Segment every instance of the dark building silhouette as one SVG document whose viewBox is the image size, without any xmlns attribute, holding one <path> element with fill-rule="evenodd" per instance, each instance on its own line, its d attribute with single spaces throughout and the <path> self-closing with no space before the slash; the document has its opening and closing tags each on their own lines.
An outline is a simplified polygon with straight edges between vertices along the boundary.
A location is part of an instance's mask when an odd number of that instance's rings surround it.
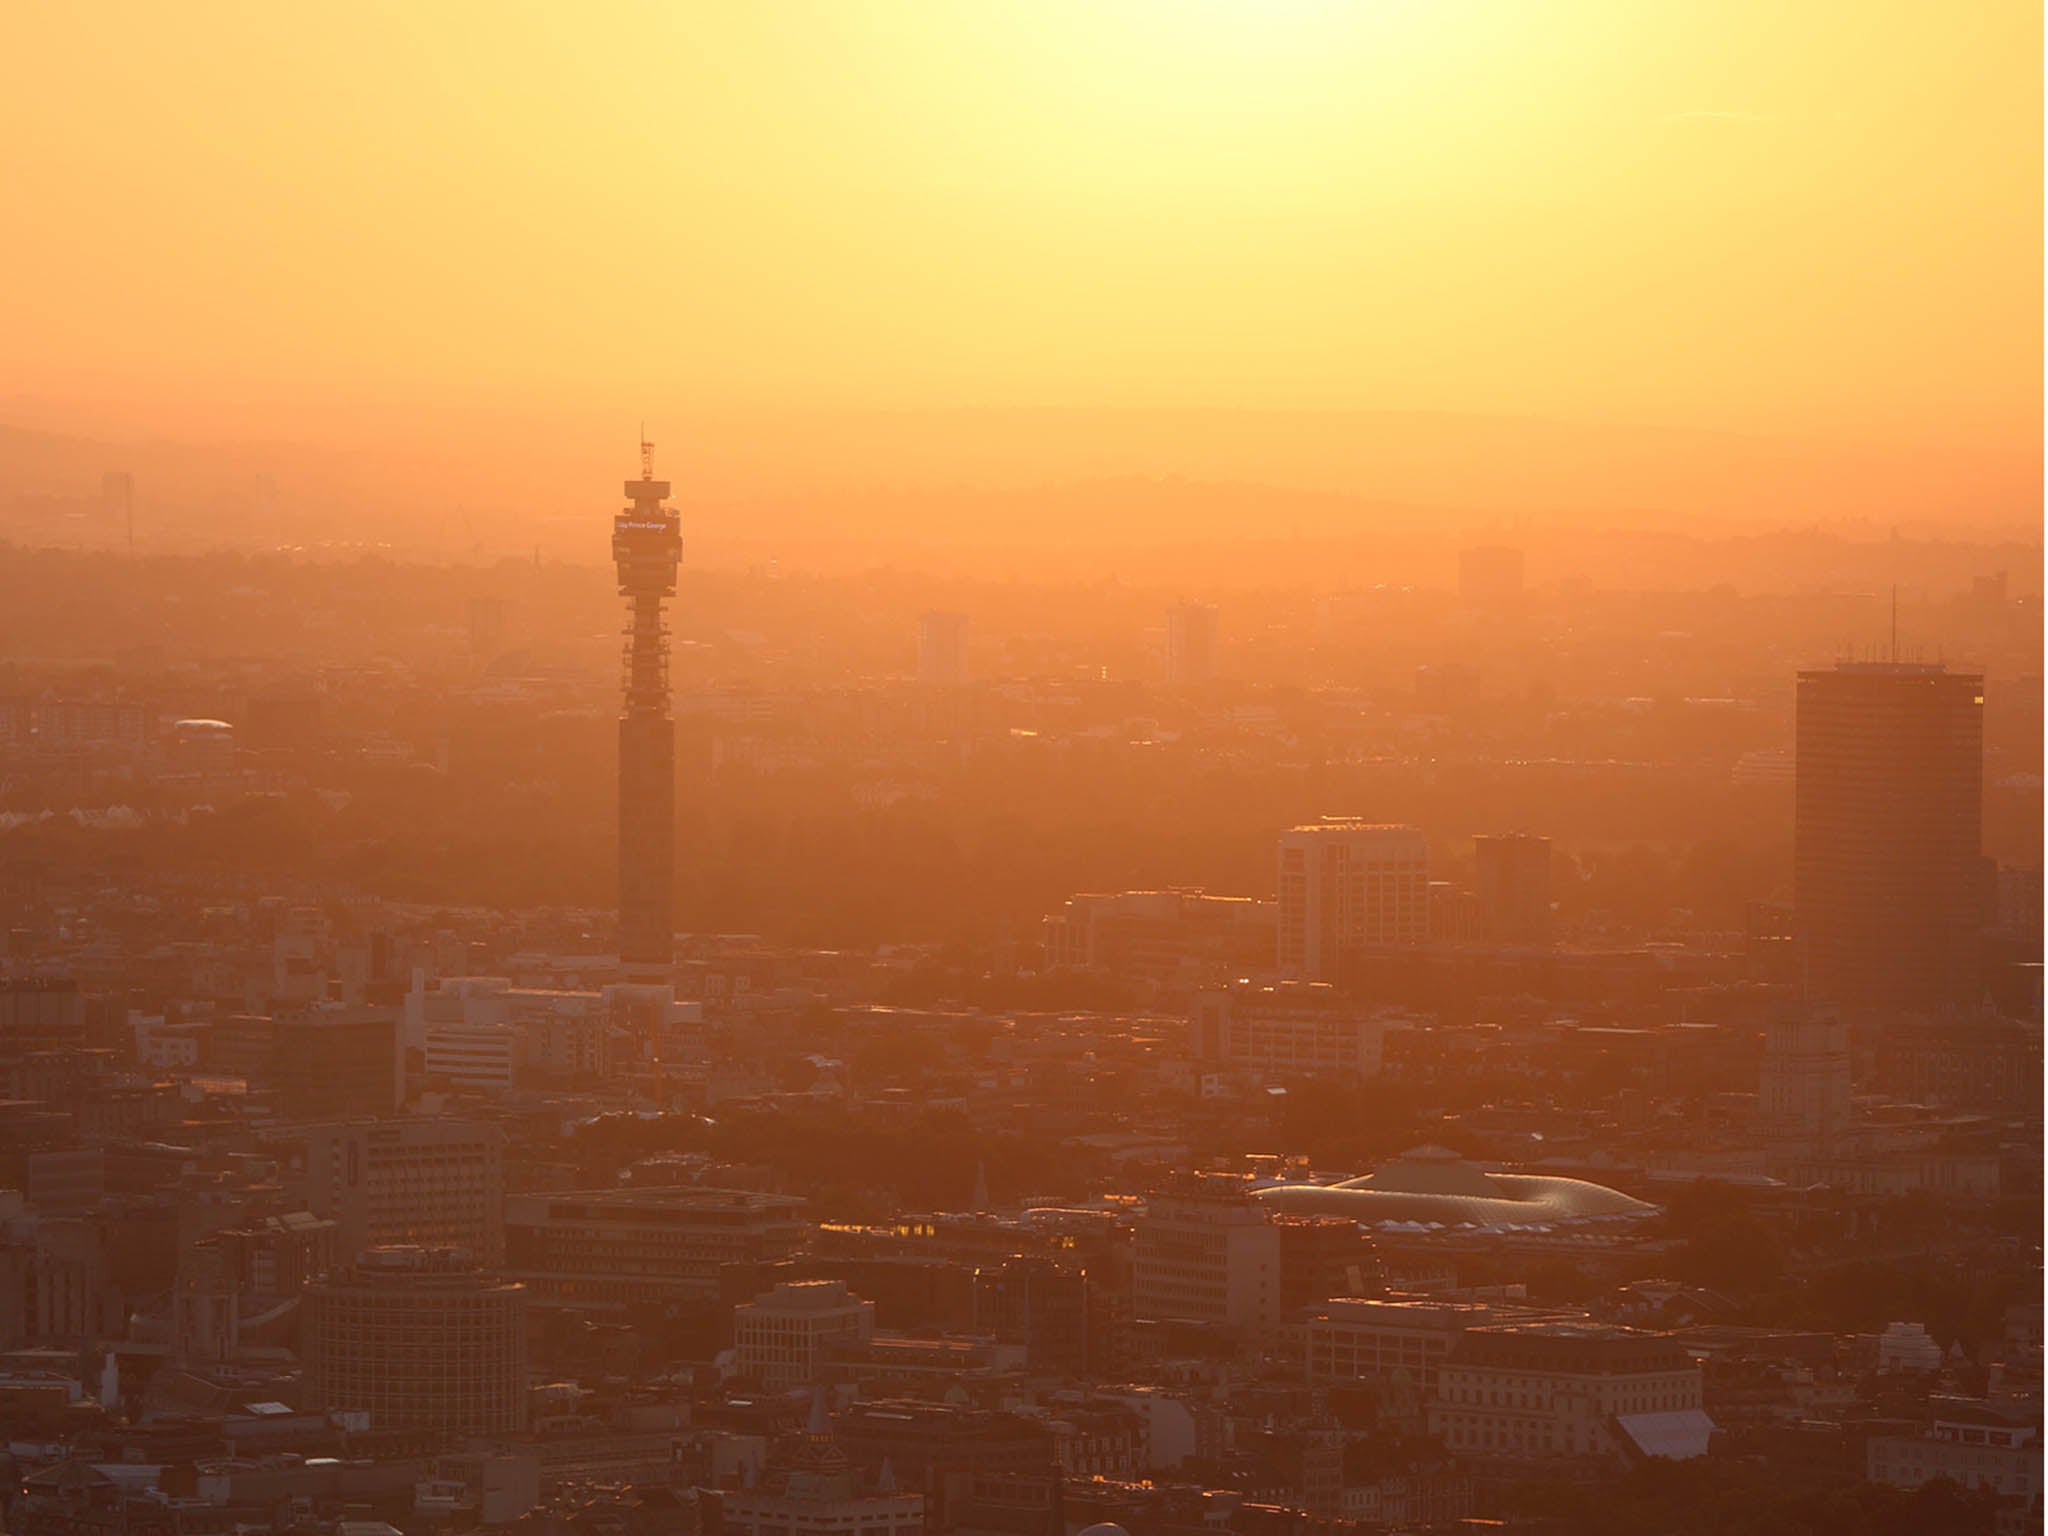
<svg viewBox="0 0 2048 1536">
<path fill-rule="evenodd" d="M 1186 603 L 1169 608 L 1166 619 L 1165 646 L 1165 681 L 1169 688 L 1191 688 L 1206 685 L 1216 678 L 1219 666 L 1219 617 L 1217 608 L 1206 604 Z"/>
<path fill-rule="evenodd" d="M 630 980 L 664 980 L 673 962 L 673 898 L 675 819 L 675 732 L 670 706 L 669 639 L 662 604 L 675 592 L 681 545 L 678 513 L 663 506 L 670 484 L 651 477 L 651 444 L 642 441 L 642 478 L 624 483 L 630 505 L 616 516 L 612 543 L 620 595 L 628 599 L 619 759 L 619 915 L 621 960 Z"/>
<path fill-rule="evenodd" d="M 1544 946 L 1551 940 L 1551 840 L 1526 833 L 1474 837 L 1475 885 L 1482 935 L 1493 942 Z"/>
<path fill-rule="evenodd" d="M 1798 674 L 1795 840 L 1795 908 L 1809 998 L 1913 1010 L 1966 1000 L 1974 984 L 1977 942 L 1985 920 L 1981 855 L 1983 679 L 1932 663 L 1845 663 Z"/>
<path fill-rule="evenodd" d="M 932 610 L 919 616 L 917 630 L 918 657 L 917 672 L 919 682 L 928 686 L 955 687 L 965 684 L 969 676 L 967 658 L 969 622 L 965 614 Z"/>
<path fill-rule="evenodd" d="M 331 1007 L 276 1019 L 270 1031 L 270 1072 L 283 1114 L 290 1119 L 347 1119 L 390 1114 L 401 1102 L 403 1085 L 399 1021 L 394 1009 Z"/>
<path fill-rule="evenodd" d="M 1046 1374 L 1079 1375 L 1087 1371 L 1090 1362 L 1088 1318 L 1090 1307 L 1086 1273 L 1027 1256 L 1012 1256 L 997 1264 L 978 1268 L 974 1274 L 974 1331 L 988 1334 L 1000 1342 L 1024 1344 L 1028 1371 Z"/>
</svg>

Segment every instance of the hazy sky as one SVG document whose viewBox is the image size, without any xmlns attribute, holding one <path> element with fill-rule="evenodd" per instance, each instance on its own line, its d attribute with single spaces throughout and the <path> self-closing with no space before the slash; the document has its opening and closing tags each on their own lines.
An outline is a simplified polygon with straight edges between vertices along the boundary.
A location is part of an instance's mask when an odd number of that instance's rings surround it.
<svg viewBox="0 0 2048 1536">
<path fill-rule="evenodd" d="M 214 431 L 304 431 L 435 407 L 669 419 L 726 406 L 1073 405 L 1467 410 L 1888 440 L 1931 434 L 2005 460 L 2037 456 L 2041 414 L 2041 36 L 2034 4 L 1789 0 L 731 0 L 724 2 L 93 3 L 0 7 L 0 392 Z"/>
</svg>

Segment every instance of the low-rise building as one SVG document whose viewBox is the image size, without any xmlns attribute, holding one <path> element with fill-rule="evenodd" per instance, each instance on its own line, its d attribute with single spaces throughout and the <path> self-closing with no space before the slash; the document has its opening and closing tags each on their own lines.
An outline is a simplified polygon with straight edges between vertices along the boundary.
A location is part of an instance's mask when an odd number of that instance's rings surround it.
<svg viewBox="0 0 2048 1536">
<path fill-rule="evenodd" d="M 768 1293 L 734 1309 L 734 1336 L 739 1372 L 775 1390 L 810 1385 L 820 1380 L 835 1347 L 867 1343 L 874 1334 L 874 1303 L 853 1295 L 842 1280 L 812 1280 L 780 1283 Z"/>
<path fill-rule="evenodd" d="M 1703 1410 L 1701 1367 L 1671 1335 L 1589 1324 L 1553 1323 L 1485 1326 L 1465 1331 L 1442 1360 L 1427 1425 L 1455 1456 L 1522 1461 L 1621 1456 L 1631 1444 L 1639 1452 L 1681 1459 L 1703 1453 L 1714 1426 Z"/>
</svg>

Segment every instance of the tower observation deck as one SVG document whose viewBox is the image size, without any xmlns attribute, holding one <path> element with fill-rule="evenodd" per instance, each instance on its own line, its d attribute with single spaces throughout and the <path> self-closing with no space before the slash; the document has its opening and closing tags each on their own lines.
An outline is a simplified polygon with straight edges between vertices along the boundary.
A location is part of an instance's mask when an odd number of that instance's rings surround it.
<svg viewBox="0 0 2048 1536">
<path fill-rule="evenodd" d="M 614 520 L 612 547 L 620 594 L 628 603 L 623 650 L 623 699 L 619 744 L 619 939 L 621 960 L 629 980 L 656 982 L 667 980 L 673 961 L 673 892 L 675 831 L 674 726 L 670 708 L 669 637 L 663 601 L 674 595 L 681 548 L 679 515 L 665 505 L 670 483 L 652 478 L 652 444 L 641 442 L 641 477 L 623 485 L 629 504 Z"/>
</svg>

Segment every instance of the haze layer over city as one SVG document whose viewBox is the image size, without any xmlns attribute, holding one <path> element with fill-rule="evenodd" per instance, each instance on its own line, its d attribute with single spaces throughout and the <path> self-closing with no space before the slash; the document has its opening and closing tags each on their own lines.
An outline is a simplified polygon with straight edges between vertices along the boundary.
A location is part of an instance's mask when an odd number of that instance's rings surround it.
<svg viewBox="0 0 2048 1536">
<path fill-rule="evenodd" d="M 21 8 L 0 31 L 0 1523 L 9 1532 L 978 1536 L 2023 1532 L 2042 1529 L 2042 16 L 2037 6 L 1328 0 Z"/>
</svg>

